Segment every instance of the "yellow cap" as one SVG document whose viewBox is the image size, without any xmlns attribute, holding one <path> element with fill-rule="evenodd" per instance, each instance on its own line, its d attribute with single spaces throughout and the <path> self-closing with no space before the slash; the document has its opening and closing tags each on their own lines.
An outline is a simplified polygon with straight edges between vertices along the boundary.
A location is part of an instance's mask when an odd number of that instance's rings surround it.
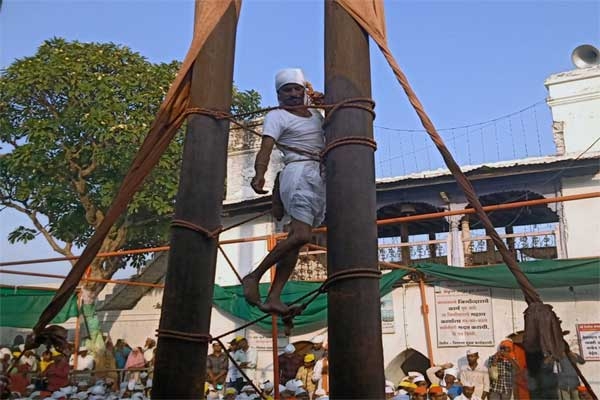
<svg viewBox="0 0 600 400">
<path fill-rule="evenodd" d="M 310 353 L 304 356 L 304 362 L 308 363 L 314 361 L 315 359 L 315 358 L 314 354 Z"/>
</svg>

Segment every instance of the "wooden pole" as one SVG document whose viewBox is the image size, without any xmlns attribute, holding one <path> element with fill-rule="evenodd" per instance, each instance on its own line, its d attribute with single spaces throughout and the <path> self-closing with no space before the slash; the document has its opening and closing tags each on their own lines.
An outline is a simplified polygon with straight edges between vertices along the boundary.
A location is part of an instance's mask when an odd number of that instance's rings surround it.
<svg viewBox="0 0 600 400">
<path fill-rule="evenodd" d="M 331 399 L 383 399 L 385 385 L 381 330 L 381 318 L 378 279 L 358 277 L 336 281 L 328 290 L 328 307 L 330 386 Z M 363 145 L 345 145 L 337 147 L 328 153 L 326 161 L 327 187 L 327 213 L 328 273 L 330 277 L 334 274 L 359 269 L 378 270 L 374 155 L 372 149 Z M 367 35 L 343 8 L 331 0 L 326 0 L 325 5 L 325 102 L 331 104 L 350 98 L 371 97 L 370 76 L 369 44 Z M 372 115 L 362 109 L 342 108 L 335 113 L 326 129 L 327 142 L 350 136 L 373 138 L 373 126 Z"/>
<path fill-rule="evenodd" d="M 200 335 L 209 335 L 217 251 L 218 237 L 208 237 L 202 233 L 182 227 L 173 227 L 171 234 L 171 246 L 164 290 L 159 331 L 172 331 Z M 220 226 L 226 168 L 229 122 L 225 120 L 218 121 L 206 115 L 191 115 L 188 120 L 174 219 L 183 220 L 212 231 Z M 193 67 L 190 106 L 229 112 L 231 104 L 235 38 L 237 18 L 233 2 L 211 34 L 199 54 Z M 153 399 L 203 399 L 209 340 L 192 341 L 159 334 L 155 367 L 155 377 L 152 395 Z M 200 3 L 201 8 L 208 3 Z"/>
<path fill-rule="evenodd" d="M 273 398 L 276 400 L 280 399 L 279 387 L 280 379 L 278 345 L 278 316 L 274 313 L 271 318 L 272 320 L 272 346 L 273 368 L 273 383 L 274 387 Z M 277 242 L 275 235 L 271 235 L 267 243 L 268 252 L 270 251 L 276 246 Z M 276 271 L 276 266 L 272 266 L 270 270 L 270 279 L 272 284 L 275 277 Z"/>
</svg>

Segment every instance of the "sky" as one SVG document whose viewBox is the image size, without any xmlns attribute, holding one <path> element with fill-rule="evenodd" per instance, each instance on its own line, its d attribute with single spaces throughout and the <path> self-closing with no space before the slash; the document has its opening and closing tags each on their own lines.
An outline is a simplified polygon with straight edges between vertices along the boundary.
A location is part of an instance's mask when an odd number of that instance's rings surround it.
<svg viewBox="0 0 600 400">
<path fill-rule="evenodd" d="M 544 102 L 547 94 L 543 81 L 551 74 L 573 69 L 569 55 L 576 46 L 587 43 L 600 47 L 600 1 L 519 1 L 389 0 L 385 2 L 388 41 L 390 48 L 431 118 L 461 165 L 552 154 L 551 116 Z M 0 68 L 5 68 L 18 58 L 34 55 L 38 46 L 45 40 L 56 37 L 87 42 L 113 42 L 127 46 L 154 62 L 183 60 L 192 36 L 193 2 L 189 0 L 71 0 L 3 0 L 0 10 Z M 262 94 L 264 106 L 276 105 L 273 77 L 277 70 L 287 67 L 301 67 L 317 90 L 323 89 L 324 35 L 323 0 L 244 0 L 237 31 L 234 81 L 240 89 L 255 89 Z M 372 94 L 376 104 L 375 136 L 378 142 L 376 169 L 377 177 L 398 176 L 412 172 L 440 168 L 442 164 L 390 69 L 376 47 L 371 46 Z M 29 225 L 27 219 L 11 211 L 0 211 L 0 261 L 57 256 L 41 237 L 25 245 L 9 245 L 7 235 L 17 225 Z M 0 284 L 30 284 L 39 280 L 0 273 Z M 65 273 L 69 265 L 56 263 L 46 267 L 52 273 Z"/>
</svg>

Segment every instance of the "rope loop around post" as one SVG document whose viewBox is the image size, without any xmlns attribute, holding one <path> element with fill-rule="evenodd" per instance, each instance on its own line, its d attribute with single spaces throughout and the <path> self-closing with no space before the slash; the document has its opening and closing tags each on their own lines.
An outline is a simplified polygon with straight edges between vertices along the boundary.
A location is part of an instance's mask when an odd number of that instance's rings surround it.
<svg viewBox="0 0 600 400">
<path fill-rule="evenodd" d="M 329 152 L 335 148 L 346 145 L 361 145 L 366 146 L 372 148 L 375 152 L 377 149 L 377 144 L 375 140 L 371 138 L 367 137 L 359 136 L 349 136 L 333 140 L 334 141 L 330 142 L 320 154 L 321 159 L 324 160 Z"/>
<path fill-rule="evenodd" d="M 175 330 L 156 329 L 156 336 L 159 337 L 167 338 L 196 343 L 208 343 L 212 341 L 212 337 L 210 334 L 200 333 L 195 333 L 183 332 Z"/>
<path fill-rule="evenodd" d="M 234 116 L 226 112 L 199 107 L 192 107 L 185 110 L 184 116 L 188 116 L 193 114 L 197 114 L 201 115 L 208 116 L 216 120 L 232 119 Z"/>
<path fill-rule="evenodd" d="M 213 239 L 217 237 L 223 231 L 223 227 L 219 226 L 215 229 L 211 231 L 201 226 L 192 223 L 188 221 L 177 219 L 171 221 L 171 226 L 183 228 L 191 230 L 200 233 L 204 234 L 207 238 Z"/>
<path fill-rule="evenodd" d="M 381 279 L 381 271 L 375 269 L 369 268 L 354 268 L 352 269 L 338 272 L 333 274 L 328 277 L 326 281 L 322 284 L 321 288 L 321 292 L 325 292 L 329 290 L 332 285 L 339 282 L 343 280 L 360 278 Z"/>
<path fill-rule="evenodd" d="M 330 123 L 333 116 L 339 109 L 344 108 L 354 108 L 363 110 L 369 112 L 375 120 L 376 115 L 374 110 L 375 106 L 375 102 L 371 98 L 361 97 L 356 98 L 351 98 L 345 99 L 337 103 L 329 105 L 316 106 L 328 110 L 327 114 L 323 122 L 323 129 Z"/>
</svg>

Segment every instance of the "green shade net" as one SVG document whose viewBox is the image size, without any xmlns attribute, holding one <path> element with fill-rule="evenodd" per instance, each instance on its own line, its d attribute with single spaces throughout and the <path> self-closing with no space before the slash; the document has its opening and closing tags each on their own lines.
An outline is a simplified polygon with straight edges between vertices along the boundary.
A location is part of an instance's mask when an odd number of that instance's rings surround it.
<svg viewBox="0 0 600 400">
<path fill-rule="evenodd" d="M 536 288 L 545 288 L 600 284 L 600 258 L 588 258 L 586 259 L 558 260 L 542 260 L 518 263 L 527 277 Z M 414 267 L 426 275 L 446 280 L 453 280 L 480 286 L 517 289 L 519 287 L 513 275 L 505 264 L 476 267 L 455 267 L 430 263 L 420 263 Z"/>
<path fill-rule="evenodd" d="M 213 299 L 214 305 L 221 310 L 245 321 L 251 321 L 265 315 L 262 311 L 249 305 L 244 298 L 241 285 L 221 287 L 215 284 Z M 300 315 L 294 318 L 294 331 L 309 332 L 324 327 L 327 322 L 327 297 L 325 293 L 321 293 Z M 319 288 L 321 283 L 294 281 L 288 281 L 281 296 L 283 302 L 288 304 Z M 410 272 L 403 270 L 396 270 L 383 275 L 380 280 L 380 297 L 385 295 L 391 291 L 394 283 Z M 271 319 L 270 317 L 256 323 L 252 328 L 258 328 L 271 331 Z M 270 283 L 260 284 L 260 293 L 263 298 L 268 294 Z M 284 329 L 280 319 L 278 319 L 278 328 Z"/>
<path fill-rule="evenodd" d="M 49 290 L 0 287 L 0 326 L 5 327 L 32 328 L 37 322 L 42 312 L 47 306 L 55 295 L 55 291 Z M 62 323 L 66 321 L 70 318 L 78 315 L 76 297 L 73 295 L 61 310 L 51 323 Z"/>
</svg>

